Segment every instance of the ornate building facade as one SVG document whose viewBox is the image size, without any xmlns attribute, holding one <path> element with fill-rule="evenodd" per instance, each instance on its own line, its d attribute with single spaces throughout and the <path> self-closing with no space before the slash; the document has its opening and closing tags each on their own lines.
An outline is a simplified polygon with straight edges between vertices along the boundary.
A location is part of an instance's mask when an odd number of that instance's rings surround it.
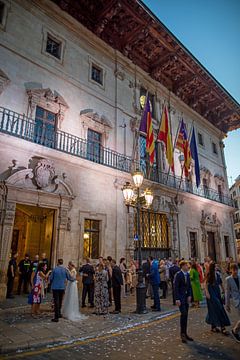
<svg viewBox="0 0 240 360">
<path fill-rule="evenodd" d="M 144 184 L 154 191 L 153 209 L 141 211 L 141 224 L 143 255 L 197 257 L 202 260 L 208 254 L 221 263 L 228 254 L 236 258 L 233 228 L 233 206 L 228 189 L 223 140 L 226 133 L 239 127 L 239 105 L 140 1 L 132 0 L 128 1 L 12 0 L 0 0 L 0 220 L 0 296 L 4 296 L 6 289 L 6 273 L 10 252 L 18 252 L 20 259 L 28 251 L 32 257 L 37 253 L 46 252 L 53 266 L 59 257 L 63 257 L 65 262 L 71 259 L 78 265 L 85 255 L 95 259 L 100 255 L 110 255 L 118 259 L 122 256 L 129 258 L 135 254 L 135 216 L 133 208 L 127 209 L 123 201 L 122 188 L 126 181 L 131 181 L 131 172 L 135 165 L 135 152 L 137 148 L 141 167 L 145 175 Z M 154 131 L 156 139 L 163 104 L 169 103 L 172 132 L 174 141 L 179 122 L 183 116 L 190 132 L 193 123 L 197 134 L 199 157 L 201 168 L 201 186 L 197 189 L 193 177 L 180 179 L 182 155 L 175 149 L 175 174 L 170 175 L 162 146 L 156 143 L 156 159 L 153 171 L 149 173 L 145 153 L 145 138 L 137 136 L 142 110 L 142 100 L 147 92 L 151 100 Z"/>
<path fill-rule="evenodd" d="M 230 193 L 234 203 L 235 208 L 234 221 L 234 229 L 236 242 L 237 248 L 237 255 L 239 263 L 240 261 L 240 174 L 236 179 L 234 183 L 231 187 L 230 189 Z"/>
</svg>

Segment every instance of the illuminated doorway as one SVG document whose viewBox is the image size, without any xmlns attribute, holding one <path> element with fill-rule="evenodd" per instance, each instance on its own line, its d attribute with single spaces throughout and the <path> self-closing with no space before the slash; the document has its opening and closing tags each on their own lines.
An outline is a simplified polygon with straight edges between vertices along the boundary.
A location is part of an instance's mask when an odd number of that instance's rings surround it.
<svg viewBox="0 0 240 360">
<path fill-rule="evenodd" d="M 31 206 L 22 204 L 17 204 L 16 209 L 14 225 L 12 239 L 11 250 L 12 254 L 18 252 L 18 262 L 24 258 L 25 253 L 29 253 L 31 260 L 38 254 L 41 259 L 41 254 L 45 252 L 50 264 L 51 261 L 53 246 L 54 224 L 55 210 L 46 208 L 38 207 Z"/>
</svg>

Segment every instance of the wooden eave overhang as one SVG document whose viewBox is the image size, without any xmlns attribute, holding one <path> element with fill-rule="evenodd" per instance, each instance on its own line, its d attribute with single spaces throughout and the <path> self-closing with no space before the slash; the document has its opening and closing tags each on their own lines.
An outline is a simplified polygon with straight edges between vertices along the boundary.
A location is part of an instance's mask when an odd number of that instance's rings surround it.
<svg viewBox="0 0 240 360">
<path fill-rule="evenodd" d="M 155 80 L 159 82 L 183 101 L 191 108 L 205 118 L 217 128 L 225 133 L 240 128 L 240 105 L 177 39 L 143 3 L 139 0 L 51 0 L 109 45 L 120 52 L 145 71 Z"/>
</svg>

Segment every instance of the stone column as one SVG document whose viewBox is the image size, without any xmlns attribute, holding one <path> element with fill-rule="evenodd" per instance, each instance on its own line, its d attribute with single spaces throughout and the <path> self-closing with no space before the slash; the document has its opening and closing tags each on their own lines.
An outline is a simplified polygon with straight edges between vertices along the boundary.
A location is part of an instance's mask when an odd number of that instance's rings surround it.
<svg viewBox="0 0 240 360">
<path fill-rule="evenodd" d="M 127 220 L 127 238 L 126 255 L 126 259 L 128 263 L 131 258 L 134 258 L 134 248 L 135 250 L 134 242 L 134 213 L 133 209 L 129 209 L 130 212 L 128 213 Z"/>
<path fill-rule="evenodd" d="M 58 233 L 57 237 L 56 256 L 55 261 L 56 261 L 60 258 L 64 258 L 64 246 L 66 246 L 67 234 L 67 226 L 69 222 L 68 213 L 68 208 L 61 207 L 59 210 L 58 223 L 57 229 Z"/>
<path fill-rule="evenodd" d="M 2 220 L 2 227 L 0 235 L 1 236 L 0 243 L 1 246 L 0 250 L 0 299 L 4 299 L 6 296 L 7 273 L 10 252 L 11 250 L 12 234 L 15 216 L 16 203 L 7 201 L 3 207 L 1 216 Z"/>
</svg>

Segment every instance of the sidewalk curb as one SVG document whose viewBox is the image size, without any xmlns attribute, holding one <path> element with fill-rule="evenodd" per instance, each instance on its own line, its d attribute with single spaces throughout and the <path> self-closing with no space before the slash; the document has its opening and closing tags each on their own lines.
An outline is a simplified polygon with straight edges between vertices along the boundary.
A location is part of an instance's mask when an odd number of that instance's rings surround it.
<svg viewBox="0 0 240 360">
<path fill-rule="evenodd" d="M 49 348 L 53 348 L 61 346 L 70 346 L 75 344 L 73 343 L 81 342 L 93 339 L 97 339 L 103 336 L 113 335 L 122 331 L 130 330 L 131 329 L 136 328 L 142 325 L 146 325 L 168 317 L 175 314 L 180 312 L 177 310 L 173 310 L 171 311 L 166 311 L 158 316 L 155 316 L 148 319 L 139 320 L 132 324 L 121 326 L 105 332 L 101 331 L 100 333 L 78 338 L 77 337 L 70 339 L 63 336 L 50 341 L 41 341 L 43 342 L 36 341 L 36 345 L 32 341 L 20 344 L 16 347 L 17 346 L 13 344 L 9 345 L 4 345 L 0 347 L 0 355 L 7 355 L 20 354 L 30 350 L 35 350 L 39 349 L 43 347 Z"/>
</svg>

